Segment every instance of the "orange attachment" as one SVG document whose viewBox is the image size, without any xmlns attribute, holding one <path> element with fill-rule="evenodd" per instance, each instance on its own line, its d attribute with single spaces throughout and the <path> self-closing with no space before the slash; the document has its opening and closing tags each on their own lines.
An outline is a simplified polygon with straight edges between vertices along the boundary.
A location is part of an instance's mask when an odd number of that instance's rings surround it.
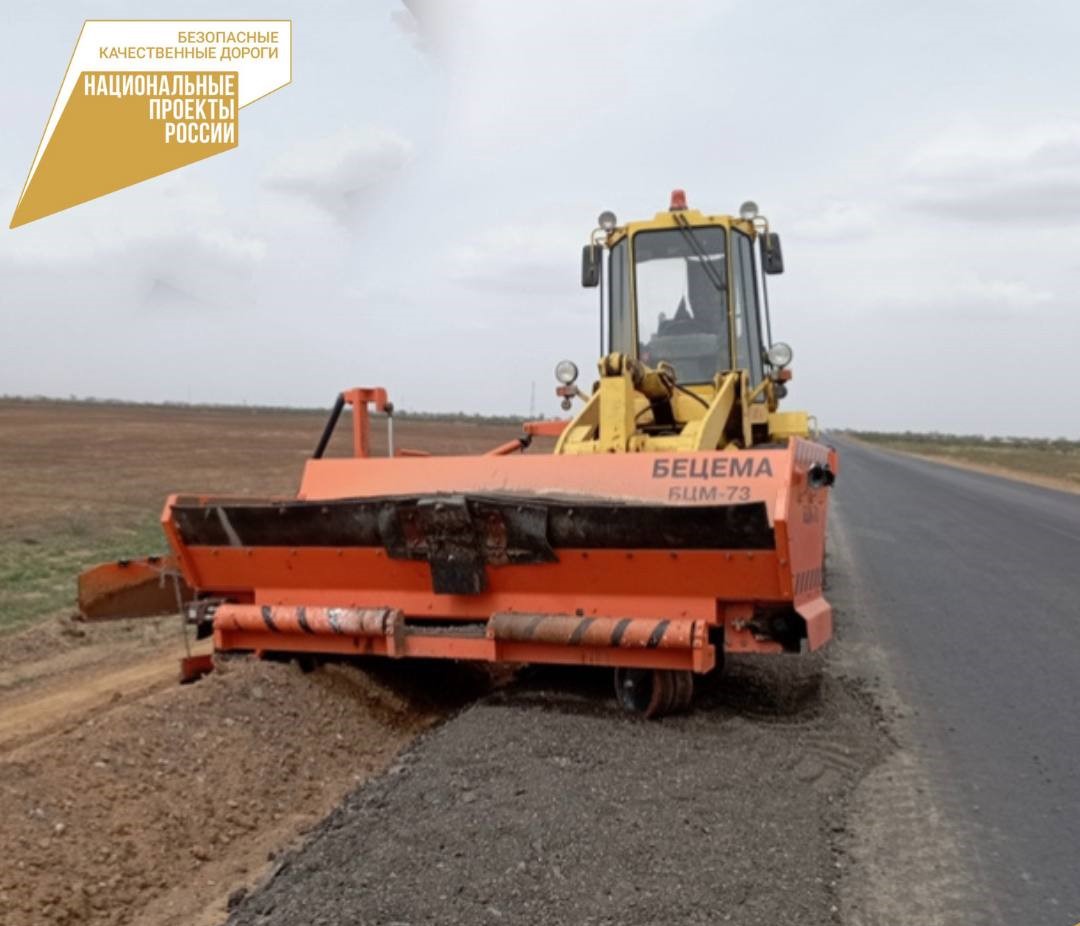
<svg viewBox="0 0 1080 926">
<path fill-rule="evenodd" d="M 523 451 L 528 445 L 528 439 L 516 438 L 500 445 L 487 452 L 487 456 L 502 456 Z"/>
<path fill-rule="evenodd" d="M 352 407 L 353 417 L 353 434 L 354 454 L 357 458 L 370 456 L 370 415 L 367 406 L 372 405 L 377 412 L 386 412 L 389 405 L 386 389 L 380 388 L 353 388 L 342 393 L 343 400 Z"/>
<path fill-rule="evenodd" d="M 531 436 L 541 436 L 558 438 L 563 432 L 570 421 L 569 419 L 562 420 L 554 419 L 552 420 L 528 421 L 523 424 L 524 431 Z"/>
<path fill-rule="evenodd" d="M 214 670 L 213 658 L 211 654 L 190 655 L 181 659 L 180 668 L 180 684 L 186 684 L 196 681 Z"/>
<path fill-rule="evenodd" d="M 80 619 L 86 621 L 109 620 L 136 617 L 147 617 L 175 613 L 194 596 L 193 589 L 182 579 L 176 558 L 152 556 L 140 559 L 118 561 L 99 565 L 84 571 L 79 575 L 77 598 Z"/>
<path fill-rule="evenodd" d="M 161 517 L 173 557 L 110 564 L 91 570 L 80 579 L 80 606 L 89 620 L 148 608 L 160 613 L 175 609 L 178 588 L 189 620 L 213 634 L 215 651 L 464 659 L 511 663 L 566 663 L 617 667 L 623 700 L 678 704 L 687 700 L 687 673 L 712 671 L 726 653 L 776 653 L 818 649 L 832 637 L 832 610 L 822 593 L 825 520 L 837 454 L 814 441 L 792 437 L 783 448 L 578 455 L 522 454 L 531 434 L 559 434 L 567 422 L 529 422 L 524 436 L 474 457 L 370 457 L 368 408 L 392 412 L 384 389 L 356 389 L 341 393 L 314 455 L 306 464 L 298 494 L 291 498 L 170 496 Z M 353 406 L 354 457 L 326 459 L 321 456 L 344 404 Z M 211 663 L 199 657 L 184 669 L 186 678 L 206 672 Z"/>
<path fill-rule="evenodd" d="M 792 439 L 784 449 L 576 456 L 510 454 L 520 440 L 478 457 L 310 459 L 296 500 L 171 496 L 162 523 L 186 581 L 205 598 L 224 600 L 212 622 L 217 649 L 435 657 L 516 662 L 567 662 L 705 672 L 716 663 L 718 650 L 769 653 L 821 647 L 831 636 L 831 609 L 820 591 L 828 481 L 813 477 L 836 463 L 830 450 L 811 441 Z"/>
<path fill-rule="evenodd" d="M 715 652 L 707 644 L 704 623 L 645 619 L 580 618 L 568 615 L 497 614 L 484 624 L 475 621 L 441 625 L 418 621 L 407 625 L 402 612 L 392 609 L 364 609 L 225 604 L 218 609 L 212 622 L 216 649 L 222 650 L 275 651 L 353 655 L 411 656 L 522 663 L 537 662 L 625 666 L 706 672 L 715 665 Z"/>
</svg>

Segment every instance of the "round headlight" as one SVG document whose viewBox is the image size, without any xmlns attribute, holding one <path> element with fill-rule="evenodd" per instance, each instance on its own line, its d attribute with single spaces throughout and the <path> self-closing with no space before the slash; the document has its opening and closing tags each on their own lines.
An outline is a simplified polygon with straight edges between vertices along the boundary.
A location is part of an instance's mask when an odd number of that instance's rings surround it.
<svg viewBox="0 0 1080 926">
<path fill-rule="evenodd" d="M 769 363 L 774 367 L 781 368 L 785 367 L 791 363 L 793 355 L 791 347 L 785 343 L 781 342 L 775 342 L 768 350 L 767 355 Z"/>
<path fill-rule="evenodd" d="M 563 360 L 556 365 L 555 372 L 556 379 L 562 384 L 568 386 L 575 382 L 578 376 L 578 367 L 571 361 L 567 360 Z"/>
<path fill-rule="evenodd" d="M 616 227 L 617 221 L 615 214 L 611 211 L 605 210 L 598 216 L 598 225 L 605 231 L 610 232 Z"/>
<path fill-rule="evenodd" d="M 759 213 L 758 207 L 756 203 L 752 201 L 745 201 L 740 207 L 739 214 L 742 219 L 748 221 L 752 221 Z"/>
</svg>

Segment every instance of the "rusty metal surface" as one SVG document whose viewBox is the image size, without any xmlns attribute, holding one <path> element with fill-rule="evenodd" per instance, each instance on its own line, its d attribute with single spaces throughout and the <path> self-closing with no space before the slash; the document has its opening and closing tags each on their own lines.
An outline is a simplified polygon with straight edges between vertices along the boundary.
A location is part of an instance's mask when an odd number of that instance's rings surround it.
<svg viewBox="0 0 1080 926">
<path fill-rule="evenodd" d="M 215 667 L 212 654 L 200 654 L 183 657 L 180 661 L 180 684 L 188 684 L 201 678 L 213 671 Z"/>
<path fill-rule="evenodd" d="M 173 557 L 147 557 L 142 559 L 124 560 L 97 565 L 81 573 L 78 578 L 78 607 L 80 620 L 93 621 L 157 616 L 178 612 L 180 606 L 192 600 L 194 592 L 184 581 Z"/>
<path fill-rule="evenodd" d="M 388 643 L 388 653 L 392 655 L 399 649 L 405 633 L 405 627 L 402 612 L 392 608 L 367 608 L 234 605 L 226 604 L 219 607 L 214 616 L 214 630 L 292 635 L 304 634 L 361 637 L 385 637 Z"/>
<path fill-rule="evenodd" d="M 657 503 L 483 495 L 434 495 L 319 501 L 201 503 L 195 499 L 180 499 L 171 511 L 186 544 L 197 546 L 383 546 L 394 556 L 413 557 L 416 547 L 403 544 L 409 521 L 415 521 L 417 508 L 440 505 L 466 508 L 473 520 L 500 519 L 509 531 L 505 555 L 519 562 L 526 556 L 551 557 L 537 542 L 542 525 L 547 546 L 583 549 L 772 549 L 775 541 L 764 502 L 723 505 L 674 506 Z"/>
</svg>

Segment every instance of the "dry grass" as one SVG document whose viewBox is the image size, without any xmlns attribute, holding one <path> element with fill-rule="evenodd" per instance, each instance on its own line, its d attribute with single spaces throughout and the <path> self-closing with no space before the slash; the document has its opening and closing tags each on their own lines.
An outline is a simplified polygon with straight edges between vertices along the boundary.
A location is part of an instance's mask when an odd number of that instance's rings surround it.
<svg viewBox="0 0 1080 926">
<path fill-rule="evenodd" d="M 1061 482 L 1080 488 L 1080 441 L 1004 438 L 931 434 L 895 434 L 872 432 L 852 432 L 858 439 L 893 449 L 998 471 L 1030 476 Z"/>
<path fill-rule="evenodd" d="M 283 410 L 138 406 L 68 402 L 0 400 L 0 484 L 6 487 L 0 513 L 0 633 L 35 619 L 73 609 L 76 574 L 88 565 L 112 559 L 163 552 L 165 545 L 157 518 L 169 492 L 291 494 L 296 490 L 304 463 L 321 433 L 326 413 Z M 520 426 L 468 420 L 399 420 L 395 423 L 397 444 L 441 454 L 482 452 L 520 433 Z M 350 421 L 344 416 L 328 455 L 348 454 Z M 373 432 L 376 453 L 384 452 L 382 425 L 376 421 Z"/>
</svg>

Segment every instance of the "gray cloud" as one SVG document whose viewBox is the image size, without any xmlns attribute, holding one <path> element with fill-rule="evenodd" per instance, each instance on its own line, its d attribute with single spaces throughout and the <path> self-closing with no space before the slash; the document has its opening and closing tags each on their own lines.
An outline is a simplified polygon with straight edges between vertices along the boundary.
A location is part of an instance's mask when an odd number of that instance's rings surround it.
<svg viewBox="0 0 1080 926">
<path fill-rule="evenodd" d="M 817 208 L 797 216 L 786 228 L 793 237 L 812 242 L 832 242 L 845 243 L 872 235 L 878 229 L 879 221 L 875 211 L 870 205 L 864 202 L 841 200 L 832 200 L 819 204 Z"/>
<path fill-rule="evenodd" d="M 178 311 L 231 311 L 238 305 L 250 304 L 255 297 L 254 278 L 260 258 L 253 256 L 237 256 L 211 239 L 192 235 L 188 237 L 163 237 L 122 248 L 104 248 L 96 253 L 56 260 L 39 258 L 23 259 L 0 258 L 0 275 L 5 281 L 4 294 L 0 296 L 0 310 L 13 319 L 45 307 L 76 306 L 89 313 L 120 310 L 129 317 L 144 312 L 171 314 L 179 320 Z"/>
<path fill-rule="evenodd" d="M 1080 124 L 1056 124 L 1006 127 L 993 131 L 983 127 L 962 127 L 930 142 L 913 156 L 906 170 L 905 194 L 910 205 L 924 212 L 975 222 L 1009 222 L 1069 224 L 1080 222 Z"/>
<path fill-rule="evenodd" d="M 15 313 L 30 305 L 74 305 L 130 311 L 176 308 L 227 307 L 252 299 L 254 277 L 266 253 L 266 241 L 231 222 L 219 197 L 210 188 L 191 186 L 183 197 L 177 197 L 175 182 L 162 182 L 109 197 L 27 226 L 3 241 L 0 258 L 6 285 L 0 289 L 0 309 Z M 132 217 L 124 203 L 124 193 L 146 204 Z"/>
<path fill-rule="evenodd" d="M 466 287 L 498 293 L 565 297 L 567 288 L 578 283 L 575 247 L 583 236 L 580 228 L 539 223 L 535 225 L 500 225 L 470 237 L 460 244 L 452 245 L 443 256 L 449 278 Z"/>
<path fill-rule="evenodd" d="M 348 129 L 314 141 L 298 143 L 269 166 L 263 178 L 263 185 L 268 189 L 297 196 L 346 224 L 356 217 L 358 210 L 370 200 L 374 192 L 402 169 L 412 157 L 412 144 L 394 132 L 376 127 Z"/>
<path fill-rule="evenodd" d="M 422 52 L 436 56 L 441 54 L 445 46 L 447 9 L 448 5 L 438 0 L 402 0 L 404 9 L 391 12 L 391 19 L 395 24 L 414 44 Z"/>
<path fill-rule="evenodd" d="M 146 308 L 227 308 L 251 301 L 254 295 L 254 278 L 266 253 L 264 241 L 221 230 L 180 237 L 166 237 L 144 242 L 124 252 L 123 261 L 133 267 L 135 288 Z"/>
</svg>

